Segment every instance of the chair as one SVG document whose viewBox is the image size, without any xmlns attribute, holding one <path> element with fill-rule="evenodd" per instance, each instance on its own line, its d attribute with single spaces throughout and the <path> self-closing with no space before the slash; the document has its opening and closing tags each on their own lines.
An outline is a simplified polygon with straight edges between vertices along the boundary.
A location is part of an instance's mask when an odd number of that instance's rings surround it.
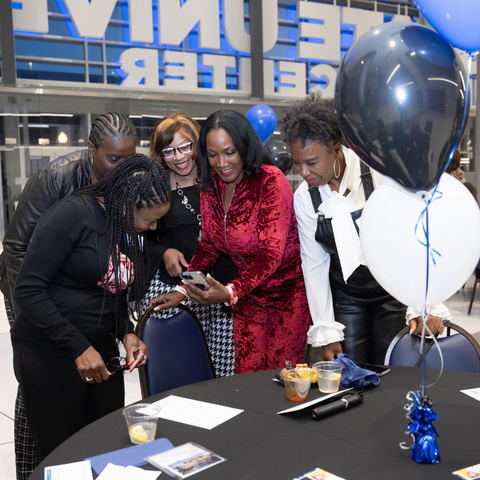
<svg viewBox="0 0 480 480">
<path fill-rule="evenodd" d="M 148 359 L 146 365 L 139 368 L 141 391 L 143 398 L 175 388 L 194 383 L 215 378 L 216 376 L 202 327 L 194 312 L 181 304 L 177 308 L 181 310 L 170 318 L 164 318 L 152 317 L 153 307 L 148 309 L 137 324 L 136 333 L 149 348 Z"/>
<path fill-rule="evenodd" d="M 436 338 L 439 344 L 443 355 L 444 369 L 480 373 L 480 346 L 476 340 L 467 332 L 462 328 L 448 321 L 443 325 L 459 333 L 453 335 L 440 338 Z M 392 341 L 387 351 L 385 362 L 386 365 L 406 366 L 417 367 L 422 365 L 422 356 L 420 353 L 420 347 L 421 337 L 417 335 L 410 335 L 408 325 L 398 333 Z M 437 346 L 431 338 L 425 337 L 426 365 L 427 368 L 440 368 L 441 364 Z"/>
<path fill-rule="evenodd" d="M 468 311 L 468 315 L 472 314 L 471 313 L 472 308 L 475 295 L 476 291 L 477 284 L 480 282 L 480 267 L 479 269 L 480 261 L 475 270 L 475 277 L 473 286 L 472 291 L 469 307 Z"/>
</svg>

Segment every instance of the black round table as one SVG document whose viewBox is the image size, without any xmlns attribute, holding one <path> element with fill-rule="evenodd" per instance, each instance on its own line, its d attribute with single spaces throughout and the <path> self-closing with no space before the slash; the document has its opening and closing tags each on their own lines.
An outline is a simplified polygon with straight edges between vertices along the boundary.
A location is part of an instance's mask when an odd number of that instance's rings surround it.
<svg viewBox="0 0 480 480">
<path fill-rule="evenodd" d="M 147 402 L 153 402 L 172 394 L 184 397 L 242 409 L 243 413 L 211 430 L 207 430 L 166 420 L 158 419 L 157 438 L 166 437 L 176 446 L 192 441 L 225 457 L 229 460 L 197 474 L 194 479 L 292 479 L 318 467 L 349 480 L 441 479 L 454 478 L 451 472 L 480 462 L 480 402 L 464 394 L 460 390 L 480 387 L 480 374 L 444 371 L 440 382 L 426 390 L 439 417 L 433 424 L 439 434 L 438 445 L 442 462 L 434 465 L 417 464 L 410 458 L 410 450 L 402 450 L 398 443 L 405 442 L 411 445 L 411 438 L 405 434 L 408 421 L 404 408 L 408 391 L 421 389 L 421 368 L 393 367 L 391 373 L 383 377 L 379 386 L 364 391 L 364 404 L 319 421 L 310 419 L 310 410 L 277 416 L 278 411 L 295 405 L 287 400 L 283 385 L 271 381 L 276 371 L 250 373 L 207 381 L 172 390 L 149 398 Z M 83 460 L 88 457 L 131 446 L 122 412 L 118 410 L 83 429 L 61 445 L 44 460 L 28 479 L 43 480 L 44 467 Z M 435 380 L 438 370 L 428 370 L 427 383 Z M 309 400 L 322 395 L 314 385 Z M 149 465 L 141 468 L 155 469 Z"/>
</svg>

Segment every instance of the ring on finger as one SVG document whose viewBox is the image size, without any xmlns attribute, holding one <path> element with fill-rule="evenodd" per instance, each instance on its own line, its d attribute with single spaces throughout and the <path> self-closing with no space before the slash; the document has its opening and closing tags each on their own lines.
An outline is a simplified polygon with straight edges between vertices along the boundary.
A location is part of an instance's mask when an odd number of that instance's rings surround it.
<svg viewBox="0 0 480 480">
<path fill-rule="evenodd" d="M 85 377 L 85 380 L 88 382 L 90 382 L 94 380 L 93 378 Z"/>
<path fill-rule="evenodd" d="M 144 353 L 140 352 L 140 354 L 145 358 L 143 359 L 147 359 L 147 357 Z"/>
</svg>

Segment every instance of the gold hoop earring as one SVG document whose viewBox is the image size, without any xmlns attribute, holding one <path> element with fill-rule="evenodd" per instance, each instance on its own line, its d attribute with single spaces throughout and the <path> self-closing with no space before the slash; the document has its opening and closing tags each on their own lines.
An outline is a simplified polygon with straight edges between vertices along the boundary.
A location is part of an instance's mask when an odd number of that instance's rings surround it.
<svg viewBox="0 0 480 480">
<path fill-rule="evenodd" d="M 333 170 L 335 178 L 336 179 L 338 179 L 340 177 L 341 171 L 340 163 L 337 158 L 335 158 L 333 166 Z M 338 165 L 338 174 L 337 174 L 335 166 L 337 163 Z"/>
</svg>

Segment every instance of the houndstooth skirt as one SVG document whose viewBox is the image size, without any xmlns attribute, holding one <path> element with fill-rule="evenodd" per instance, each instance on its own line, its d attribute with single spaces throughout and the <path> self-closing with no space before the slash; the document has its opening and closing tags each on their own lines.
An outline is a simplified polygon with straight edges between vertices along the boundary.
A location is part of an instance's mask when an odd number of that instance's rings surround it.
<svg viewBox="0 0 480 480">
<path fill-rule="evenodd" d="M 233 330 L 233 322 L 231 314 L 225 312 L 222 304 L 202 305 L 194 302 L 187 297 L 182 303 L 189 308 L 196 314 L 202 325 L 216 373 L 217 377 L 229 376 L 235 374 L 235 354 Z M 170 293 L 176 287 L 161 281 L 157 272 L 151 281 L 146 295 L 143 301 L 142 310 L 146 312 L 150 300 L 163 293 Z M 154 315 L 160 318 L 167 318 L 177 313 L 179 309 L 175 309 L 163 313 L 161 312 Z"/>
</svg>

